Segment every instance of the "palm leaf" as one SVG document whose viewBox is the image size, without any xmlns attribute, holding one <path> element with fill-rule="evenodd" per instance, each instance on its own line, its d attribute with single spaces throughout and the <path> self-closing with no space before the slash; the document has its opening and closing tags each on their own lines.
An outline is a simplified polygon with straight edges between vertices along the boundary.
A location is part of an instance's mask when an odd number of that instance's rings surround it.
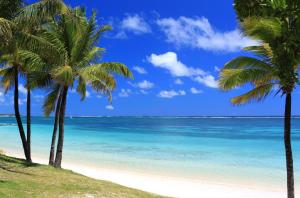
<svg viewBox="0 0 300 198">
<path fill-rule="evenodd" d="M 266 71 L 259 69 L 223 69 L 220 74 L 219 83 L 219 87 L 224 90 L 229 90 L 246 84 L 247 83 L 252 83 L 254 84 L 260 82 L 268 82 L 272 80 L 273 76 L 273 74 L 268 71 Z"/>
<path fill-rule="evenodd" d="M 265 99 L 269 94 L 274 86 L 274 84 L 263 84 L 261 85 L 256 87 L 250 91 L 240 96 L 235 97 L 231 99 L 231 102 L 236 105 L 239 104 L 243 104 L 252 101 L 261 101 Z"/>
</svg>

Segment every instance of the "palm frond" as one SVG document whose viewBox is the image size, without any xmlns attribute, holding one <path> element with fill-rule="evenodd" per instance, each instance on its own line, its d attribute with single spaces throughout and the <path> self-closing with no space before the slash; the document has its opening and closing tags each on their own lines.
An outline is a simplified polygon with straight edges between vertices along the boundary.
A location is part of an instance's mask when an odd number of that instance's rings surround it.
<svg viewBox="0 0 300 198">
<path fill-rule="evenodd" d="M 37 26 L 45 22 L 46 21 L 51 21 L 55 15 L 60 14 L 64 14 L 69 12 L 69 8 L 64 4 L 62 0 L 42 0 L 38 2 L 24 7 L 20 12 L 17 17 L 13 19 L 15 24 L 18 24 L 18 27 L 22 29 L 28 27 L 28 24 L 31 24 L 32 27 Z"/>
<path fill-rule="evenodd" d="M 267 44 L 260 44 L 262 45 L 254 46 L 250 46 L 243 48 L 244 51 L 251 52 L 255 54 L 257 56 L 263 59 L 263 61 L 270 63 L 273 58 L 273 53 L 269 45 Z"/>
<path fill-rule="evenodd" d="M 121 63 L 113 62 L 104 62 L 106 63 L 97 64 L 89 66 L 89 70 L 94 71 L 100 70 L 108 72 L 108 73 L 120 75 L 127 78 L 133 78 L 133 74 L 132 73 L 128 68 L 128 67 Z"/>
<path fill-rule="evenodd" d="M 81 76 L 80 76 L 78 81 L 78 85 L 76 90 L 81 96 L 81 100 L 84 100 L 86 96 L 86 83 L 85 79 Z"/>
<path fill-rule="evenodd" d="M 51 75 L 55 81 L 62 85 L 72 86 L 74 81 L 73 72 L 71 67 L 69 66 L 61 66 L 63 67 L 58 67 L 54 69 L 51 71 Z"/>
<path fill-rule="evenodd" d="M 56 102 L 58 98 L 61 91 L 61 87 L 59 85 L 55 85 L 49 94 L 47 95 L 43 105 L 43 108 L 45 116 L 49 116 L 51 113 L 52 112 L 55 110 Z"/>
<path fill-rule="evenodd" d="M 246 84 L 248 83 L 252 83 L 254 84 L 259 82 L 261 83 L 262 82 L 267 83 L 276 79 L 273 79 L 273 74 L 267 71 L 266 71 L 259 69 L 223 69 L 220 74 L 219 83 L 219 87 L 223 90 L 228 90 L 233 89 Z"/>
<path fill-rule="evenodd" d="M 16 74 L 16 71 L 14 67 L 5 67 L 7 68 L 0 69 L 0 76 L 2 77 L 1 80 L 1 85 L 5 90 L 5 94 L 14 84 L 14 78 Z"/>
<path fill-rule="evenodd" d="M 10 21 L 6 19 L 2 18 L 0 18 L 0 41 L 4 44 L 6 44 L 10 42 L 13 36 L 14 32 L 14 24 Z"/>
<path fill-rule="evenodd" d="M 239 56 L 241 57 L 238 57 L 225 64 L 224 69 L 239 69 L 246 68 L 244 69 L 251 68 L 255 69 L 253 68 L 264 70 L 274 70 L 272 66 L 272 65 L 269 64 L 261 60 L 255 58 L 243 56 Z"/>
<path fill-rule="evenodd" d="M 280 36 L 282 32 L 282 28 L 280 20 L 276 18 L 258 18 L 250 17 L 246 19 L 245 19 L 243 23 L 242 24 L 243 29 L 246 34 L 246 35 L 264 42 L 265 43 L 270 43 L 275 40 Z"/>
<path fill-rule="evenodd" d="M 231 99 L 231 102 L 236 105 L 239 104 L 244 104 L 248 102 L 255 101 L 261 101 L 265 99 L 269 94 L 272 90 L 274 86 L 274 84 L 270 84 L 272 83 L 268 84 L 263 84 L 256 87 L 250 91 L 246 93 L 239 96 L 235 97 Z"/>
<path fill-rule="evenodd" d="M 80 68 L 84 67 L 88 65 L 92 62 L 96 61 L 97 59 L 101 57 L 102 53 L 105 49 L 104 48 L 94 47 L 88 52 L 87 52 L 83 58 L 76 64 L 78 68 Z"/>
</svg>

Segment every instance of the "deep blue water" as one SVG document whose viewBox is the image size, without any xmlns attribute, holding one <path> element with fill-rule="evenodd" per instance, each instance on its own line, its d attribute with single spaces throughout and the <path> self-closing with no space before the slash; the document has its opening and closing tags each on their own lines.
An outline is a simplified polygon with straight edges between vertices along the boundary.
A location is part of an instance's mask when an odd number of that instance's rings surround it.
<svg viewBox="0 0 300 198">
<path fill-rule="evenodd" d="M 283 118 L 212 118 L 190 117 L 94 117 L 78 118 L 66 118 L 64 154 L 63 160 L 80 164 L 103 167 L 123 168 L 135 171 L 145 171 L 151 173 L 162 173 L 173 176 L 190 177 L 213 176 L 226 180 L 226 178 L 240 179 L 251 182 L 271 182 L 282 185 L 285 181 L 285 164 L 283 138 Z M 33 154 L 41 157 L 48 158 L 49 146 L 51 141 L 52 127 L 53 120 L 51 118 L 35 117 L 31 120 L 33 124 L 32 134 Z M 22 151 L 18 132 L 14 117 L 0 117 L 0 148 L 4 150 Z M 296 177 L 296 181 L 300 175 L 300 118 L 292 121 L 292 134 Z"/>
</svg>

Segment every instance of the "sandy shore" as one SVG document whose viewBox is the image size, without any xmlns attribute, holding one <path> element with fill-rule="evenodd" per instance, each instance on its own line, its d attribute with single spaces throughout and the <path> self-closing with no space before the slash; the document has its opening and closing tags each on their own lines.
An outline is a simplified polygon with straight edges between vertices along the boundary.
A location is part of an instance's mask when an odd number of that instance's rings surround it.
<svg viewBox="0 0 300 198">
<path fill-rule="evenodd" d="M 287 196 L 284 188 L 271 188 L 263 186 L 251 186 L 251 187 L 243 185 L 229 184 L 213 182 L 208 180 L 196 180 L 173 177 L 169 177 L 144 173 L 131 172 L 127 171 L 83 166 L 74 164 L 68 162 L 61 165 L 65 168 L 92 178 L 109 181 L 129 187 L 145 191 L 167 196 L 185 198 L 197 198 L 201 197 L 208 198 L 283 198 Z M 47 159 L 38 158 L 33 155 L 33 161 L 37 163 L 46 164 L 48 163 Z M 5 154 L 15 157 L 23 158 L 23 154 L 6 151 Z"/>
</svg>

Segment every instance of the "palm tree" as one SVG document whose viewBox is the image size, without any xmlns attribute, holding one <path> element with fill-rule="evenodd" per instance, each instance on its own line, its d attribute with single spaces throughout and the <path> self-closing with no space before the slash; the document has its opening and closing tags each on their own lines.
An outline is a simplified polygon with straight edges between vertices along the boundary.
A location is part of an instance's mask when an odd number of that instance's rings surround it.
<svg viewBox="0 0 300 198">
<path fill-rule="evenodd" d="M 27 161 L 31 163 L 31 105 L 30 107 L 31 99 L 31 85 L 29 76 L 30 72 L 29 68 L 31 59 L 26 56 L 32 51 L 38 51 L 43 52 L 52 48 L 47 43 L 34 34 L 39 31 L 39 29 L 44 21 L 50 20 L 55 13 L 66 11 L 65 6 L 61 1 L 53 0 L 44 0 L 23 8 L 18 11 L 16 9 L 9 19 L 0 18 L 0 39 L 1 43 L 0 47 L 1 55 L 1 62 L 3 67 L 0 72 L 2 76 L 2 84 L 7 92 L 10 87 L 14 86 L 14 105 L 15 115 L 17 122 L 25 156 Z M 19 94 L 18 90 L 19 82 L 19 75 L 22 74 L 26 77 L 27 83 L 27 136 L 25 134 L 19 108 Z M 18 4 L 20 7 L 21 3 Z"/>
<path fill-rule="evenodd" d="M 271 93 L 274 89 L 278 89 L 278 93 L 285 95 L 284 134 L 284 138 L 286 157 L 287 180 L 288 194 L 288 198 L 294 198 L 294 180 L 293 159 L 291 143 L 291 111 L 292 93 L 298 81 L 297 77 L 297 73 L 299 62 L 299 56 L 295 56 L 294 52 L 285 47 L 283 41 L 279 40 L 275 41 L 285 32 L 281 28 L 280 20 L 274 19 L 269 19 L 247 18 L 242 24 L 246 34 L 260 40 L 261 45 L 244 48 L 246 49 L 243 50 L 254 53 L 255 57 L 240 56 L 234 59 L 225 65 L 220 74 L 219 85 L 222 90 L 231 90 L 249 83 L 254 87 L 248 92 L 236 97 L 232 98 L 231 102 L 234 104 L 243 104 L 254 100 L 261 101 Z"/>
<path fill-rule="evenodd" d="M 132 77 L 132 74 L 126 66 L 120 63 L 112 62 L 104 63 L 100 63 L 100 59 L 104 49 L 96 46 L 103 32 L 111 29 L 110 26 L 104 26 L 98 27 L 96 23 L 96 15 L 94 12 L 90 19 L 86 18 L 85 10 L 81 8 L 77 8 L 71 13 L 65 14 L 58 18 L 53 22 L 47 25 L 45 31 L 38 35 L 53 45 L 59 55 L 55 59 L 51 59 L 51 64 L 42 64 L 48 68 L 39 67 L 40 70 L 47 71 L 50 75 L 52 79 L 52 90 L 48 95 L 45 101 L 44 108 L 45 114 L 49 115 L 52 111 L 56 109 L 53 133 L 49 159 L 49 163 L 57 167 L 61 167 L 64 137 L 64 121 L 67 102 L 68 91 L 75 85 L 77 86 L 76 91 L 81 95 L 81 99 L 85 100 L 87 85 L 90 85 L 92 89 L 105 95 L 111 100 L 111 94 L 116 85 L 116 81 L 113 74 L 117 74 L 126 77 Z M 59 130 L 57 147 L 54 161 L 54 152 L 57 127 Z"/>
<path fill-rule="evenodd" d="M 0 3 L 0 18 L 10 19 L 14 18 L 23 6 L 23 0 L 13 0 L 15 1 L 7 0 L 1 0 Z"/>
</svg>

